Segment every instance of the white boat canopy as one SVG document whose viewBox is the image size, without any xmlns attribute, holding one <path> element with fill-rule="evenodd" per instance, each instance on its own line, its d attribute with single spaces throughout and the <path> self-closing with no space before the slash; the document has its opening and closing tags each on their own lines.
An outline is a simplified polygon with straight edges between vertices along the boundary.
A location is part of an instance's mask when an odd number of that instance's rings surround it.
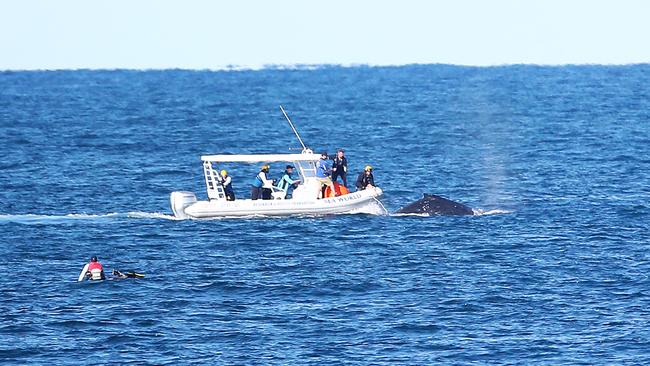
<svg viewBox="0 0 650 366">
<path fill-rule="evenodd" d="M 253 154 L 239 155 L 235 154 L 231 155 L 205 155 L 201 156 L 201 160 L 205 162 L 235 162 L 244 163 L 285 162 L 316 161 L 320 160 L 320 155 L 312 153 L 302 153 L 298 154 Z"/>
</svg>

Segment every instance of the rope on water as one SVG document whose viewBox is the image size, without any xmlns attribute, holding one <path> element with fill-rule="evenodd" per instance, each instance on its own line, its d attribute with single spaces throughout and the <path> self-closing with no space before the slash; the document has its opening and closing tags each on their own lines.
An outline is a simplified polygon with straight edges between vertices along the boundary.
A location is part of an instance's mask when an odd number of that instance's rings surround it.
<svg viewBox="0 0 650 366">
<path fill-rule="evenodd" d="M 381 206 L 385 213 L 385 215 L 389 215 L 389 212 L 388 211 L 380 200 L 377 199 L 377 197 L 373 197 L 374 200 Z"/>
</svg>

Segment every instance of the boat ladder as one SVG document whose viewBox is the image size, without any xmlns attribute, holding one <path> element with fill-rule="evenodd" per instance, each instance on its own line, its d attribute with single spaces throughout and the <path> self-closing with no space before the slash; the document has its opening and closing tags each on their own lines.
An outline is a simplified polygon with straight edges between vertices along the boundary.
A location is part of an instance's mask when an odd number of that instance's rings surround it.
<svg viewBox="0 0 650 366">
<path fill-rule="evenodd" d="M 207 192 L 209 200 L 214 200 L 212 199 L 221 200 L 226 200 L 226 197 L 223 185 L 222 185 L 220 180 L 217 176 L 217 172 L 213 168 L 211 162 L 204 161 L 203 163 Z"/>
</svg>

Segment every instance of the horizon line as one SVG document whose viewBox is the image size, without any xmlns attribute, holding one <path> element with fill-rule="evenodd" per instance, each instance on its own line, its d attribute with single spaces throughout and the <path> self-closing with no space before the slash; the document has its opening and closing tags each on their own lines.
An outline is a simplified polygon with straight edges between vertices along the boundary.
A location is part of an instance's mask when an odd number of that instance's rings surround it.
<svg viewBox="0 0 650 366">
<path fill-rule="evenodd" d="M 245 71 L 263 71 L 267 70 L 288 71 L 310 71 L 331 68 L 395 68 L 413 66 L 442 66 L 472 68 L 494 68 L 516 66 L 547 67 L 588 66 L 599 66 L 618 67 L 629 66 L 650 65 L 650 61 L 644 62 L 616 63 L 524 63 L 477 64 L 431 63 L 378 64 L 366 63 L 319 63 L 315 64 L 307 63 L 285 64 L 241 65 L 227 65 L 223 66 L 199 68 L 185 67 L 81 67 L 59 68 L 8 68 L 0 69 L 0 72 L 32 72 L 55 71 L 167 71 L 171 70 L 190 71 L 232 72 Z"/>
</svg>

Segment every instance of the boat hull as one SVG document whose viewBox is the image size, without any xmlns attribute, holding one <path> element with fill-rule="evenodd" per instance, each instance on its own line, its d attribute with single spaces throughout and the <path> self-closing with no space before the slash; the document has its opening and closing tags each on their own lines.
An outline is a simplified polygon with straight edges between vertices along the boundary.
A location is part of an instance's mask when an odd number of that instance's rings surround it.
<svg viewBox="0 0 650 366">
<path fill-rule="evenodd" d="M 257 215 L 266 216 L 309 215 L 320 215 L 344 213 L 356 210 L 372 202 L 384 192 L 379 188 L 373 188 L 336 197 L 308 200 L 297 200 L 293 199 L 283 200 L 247 200 L 224 201 L 220 200 L 204 201 L 198 201 L 184 208 L 184 215 L 190 218 L 202 218 L 248 216 L 253 216 Z"/>
</svg>

